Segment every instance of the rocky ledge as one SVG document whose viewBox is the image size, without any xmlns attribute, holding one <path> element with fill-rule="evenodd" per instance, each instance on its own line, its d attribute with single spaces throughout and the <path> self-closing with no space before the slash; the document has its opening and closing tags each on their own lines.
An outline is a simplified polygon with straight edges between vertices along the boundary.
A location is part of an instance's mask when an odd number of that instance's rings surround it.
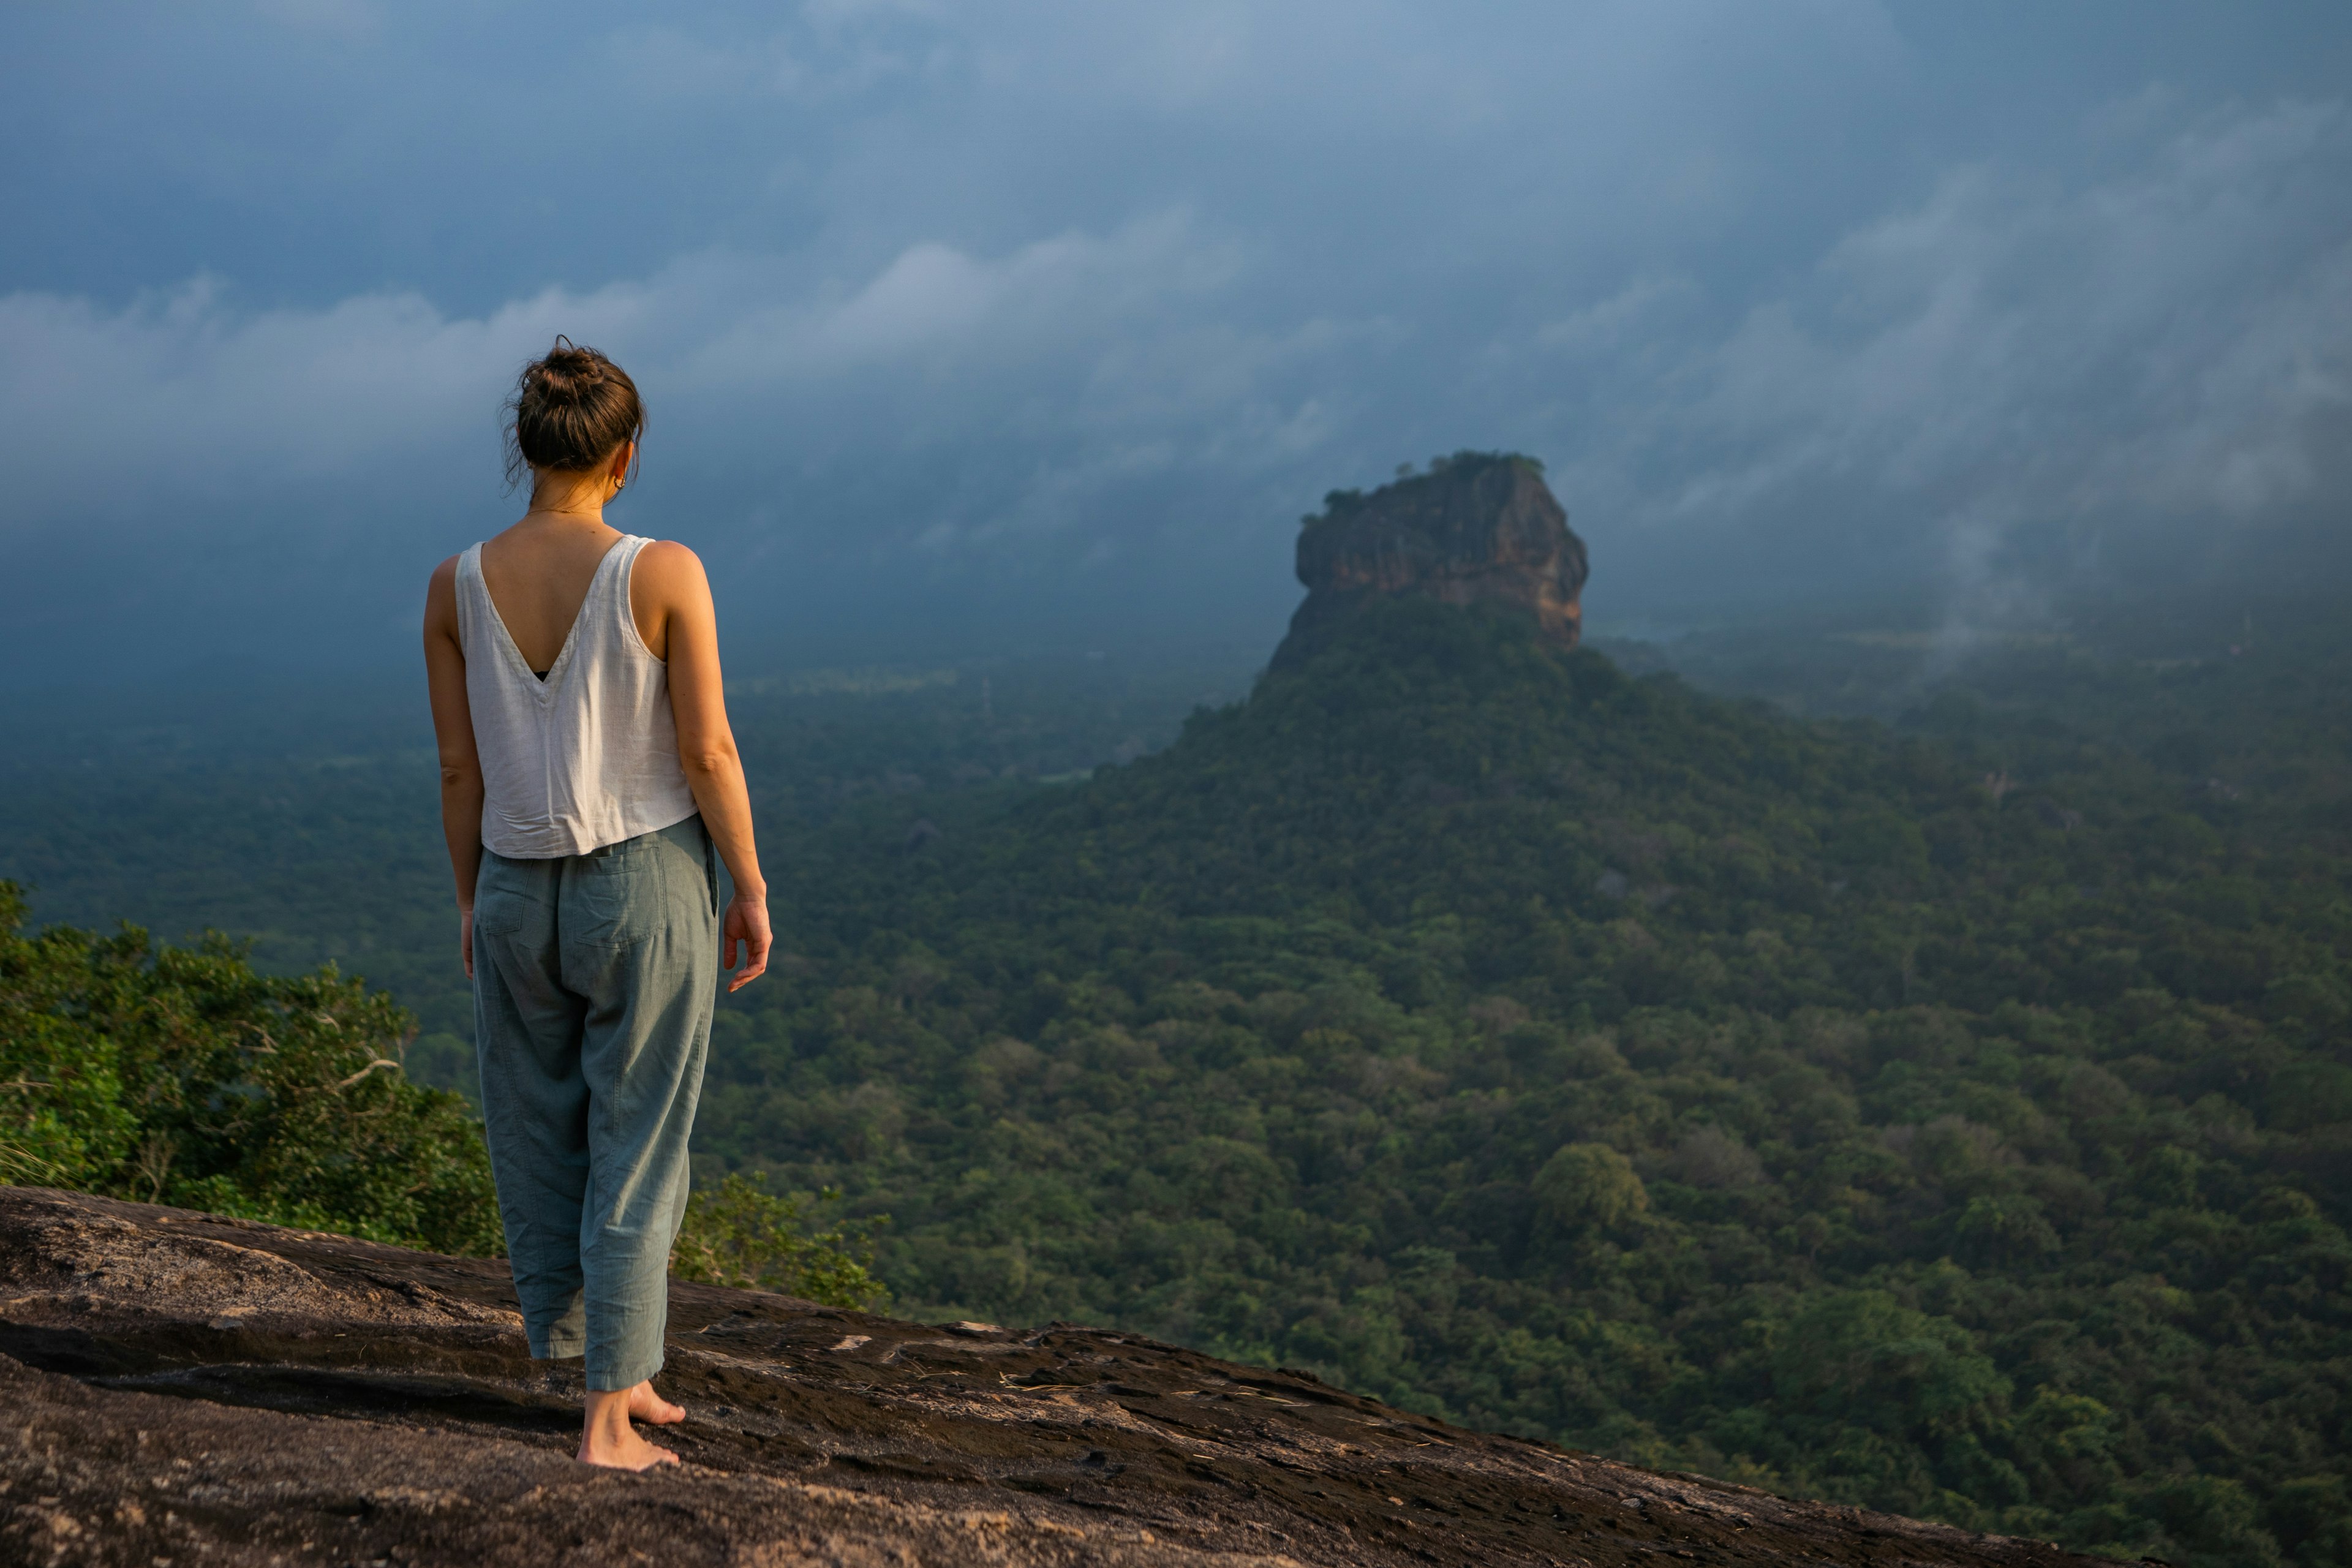
<svg viewBox="0 0 2352 1568">
<path fill-rule="evenodd" d="M 1134 1336 L 1059 1324 L 1034 1330 L 908 1323 L 757 1293 L 674 1284 L 668 1366 L 659 1384 L 690 1415 L 664 1436 L 688 1464 L 639 1477 L 575 1464 L 578 1378 L 528 1360 L 504 1267 L 180 1211 L 32 1188 L 0 1188 L 0 1562 L 55 1564 L 727 1564 L 731 1568 L 947 1564 L 1611 1564 L 1654 1559 L 1723 1563 L 2091 1564 L 2058 1549 L 1623 1466 L 1544 1445 L 1466 1431 L 1321 1385 L 1311 1375 L 1244 1367 Z"/>
</svg>

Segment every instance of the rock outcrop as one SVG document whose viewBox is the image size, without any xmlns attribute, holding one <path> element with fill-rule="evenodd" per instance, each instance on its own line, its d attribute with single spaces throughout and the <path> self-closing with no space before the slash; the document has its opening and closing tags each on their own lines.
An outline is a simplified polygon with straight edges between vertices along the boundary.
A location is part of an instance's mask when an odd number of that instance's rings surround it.
<svg viewBox="0 0 2352 1568">
<path fill-rule="evenodd" d="M 1546 486 L 1538 462 L 1515 455 L 1462 453 L 1370 492 L 1332 491 L 1322 513 L 1305 519 L 1297 551 L 1297 574 L 1308 591 L 1271 664 L 1276 670 L 1294 668 L 1313 655 L 1335 626 L 1371 600 L 1396 595 L 1421 595 L 1452 605 L 1500 605 L 1532 616 L 1545 636 L 1562 647 L 1574 647 L 1580 634 L 1580 593 L 1588 575 L 1586 546 L 1568 526 L 1566 512 Z"/>
<path fill-rule="evenodd" d="M 54 1564 L 649 1564 L 767 1568 L 948 1565 L 1610 1564 L 1668 1558 L 1714 1563 L 2094 1564 L 2054 1548 L 1634 1468 L 1535 1443 L 1473 1433 L 1327 1387 L 1305 1373 L 1255 1370 L 1130 1335 L 1057 1324 L 1035 1330 L 908 1323 L 760 1293 L 674 1284 L 665 1389 L 690 1415 L 662 1436 L 688 1463 L 637 1477 L 576 1465 L 578 1374 L 528 1360 L 504 1266 L 41 1189 L 0 1188 L 0 1562 Z"/>
</svg>

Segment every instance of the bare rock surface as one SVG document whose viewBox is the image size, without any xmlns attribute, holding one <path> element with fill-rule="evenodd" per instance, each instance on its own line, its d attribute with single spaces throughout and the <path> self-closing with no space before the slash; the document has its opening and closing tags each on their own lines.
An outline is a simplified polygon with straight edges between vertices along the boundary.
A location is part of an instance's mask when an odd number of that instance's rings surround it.
<svg viewBox="0 0 2352 1568">
<path fill-rule="evenodd" d="M 636 1477 L 577 1465 L 577 1371 L 529 1361 L 504 1265 L 41 1189 L 0 1190 L 0 1563 L 53 1564 L 723 1564 L 730 1568 L 916 1568 L 927 1564 L 1612 1564 L 1633 1563 L 2089 1565 L 2057 1549 L 1624 1466 L 1535 1443 L 1474 1433 L 1323 1386 L 1309 1375 L 1245 1367 L 1128 1334 L 1057 1324 L 1036 1330 L 908 1323 L 765 1294 L 674 1284 L 668 1363 L 657 1384 L 690 1415 L 661 1436 L 688 1464 Z"/>
<path fill-rule="evenodd" d="M 1589 574 L 1586 549 L 1532 459 L 1510 455 L 1462 454 L 1369 493 L 1333 492 L 1323 513 L 1306 520 L 1297 547 L 1297 573 L 1308 591 L 1272 662 L 1274 669 L 1292 668 L 1312 656 L 1336 627 L 1364 605 L 1386 596 L 1412 594 L 1458 605 L 1496 605 L 1531 616 L 1545 637 L 1562 647 L 1576 646 L 1580 634 L 1580 594 Z"/>
</svg>

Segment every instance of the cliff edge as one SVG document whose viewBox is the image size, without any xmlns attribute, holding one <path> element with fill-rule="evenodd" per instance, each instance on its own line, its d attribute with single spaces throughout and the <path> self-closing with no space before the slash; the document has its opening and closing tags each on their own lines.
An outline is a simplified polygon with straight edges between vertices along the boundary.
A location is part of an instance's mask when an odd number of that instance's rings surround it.
<svg viewBox="0 0 2352 1568">
<path fill-rule="evenodd" d="M 528 1361 L 505 1266 L 40 1188 L 0 1188 L 0 1394 L 10 1414 L 0 1445 L 0 1562 L 58 1564 L 461 1563 L 475 1568 L 572 1563 L 864 1568 L 889 1565 L 1615 1564 L 1655 1558 L 1736 1563 L 2093 1565 L 2058 1549 L 1631 1468 L 1530 1442 L 1477 1434 L 1324 1386 L 1307 1374 L 1249 1368 L 1130 1335 L 1056 1324 L 1035 1330 L 908 1323 L 764 1294 L 674 1283 L 665 1392 L 688 1408 L 689 1421 L 661 1435 L 688 1463 L 637 1477 L 576 1465 L 578 1376 Z"/>
<path fill-rule="evenodd" d="M 1399 595 L 1419 595 L 1456 605 L 1496 605 L 1532 616 L 1544 636 L 1562 647 L 1575 647 L 1580 633 L 1580 594 L 1588 575 L 1587 550 L 1543 479 L 1541 465 L 1525 456 L 1465 452 L 1434 461 L 1427 473 L 1402 477 L 1370 492 L 1333 491 L 1323 512 L 1304 519 L 1297 550 L 1297 574 L 1308 591 L 1269 668 L 1281 671 L 1306 662 L 1342 621 L 1374 599 Z"/>
</svg>

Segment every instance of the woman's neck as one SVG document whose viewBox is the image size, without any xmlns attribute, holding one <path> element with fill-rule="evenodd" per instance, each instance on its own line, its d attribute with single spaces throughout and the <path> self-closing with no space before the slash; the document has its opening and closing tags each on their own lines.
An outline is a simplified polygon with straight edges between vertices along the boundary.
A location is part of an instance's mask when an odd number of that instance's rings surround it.
<svg viewBox="0 0 2352 1568">
<path fill-rule="evenodd" d="M 527 517 L 602 524 L 604 501 L 609 498 L 609 483 L 604 471 L 594 470 L 578 474 L 542 470 L 535 475 Z"/>
<path fill-rule="evenodd" d="M 522 521 L 541 522 L 562 526 L 583 526 L 596 528 L 606 526 L 601 504 L 551 507 L 535 502 L 527 510 Z"/>
</svg>

